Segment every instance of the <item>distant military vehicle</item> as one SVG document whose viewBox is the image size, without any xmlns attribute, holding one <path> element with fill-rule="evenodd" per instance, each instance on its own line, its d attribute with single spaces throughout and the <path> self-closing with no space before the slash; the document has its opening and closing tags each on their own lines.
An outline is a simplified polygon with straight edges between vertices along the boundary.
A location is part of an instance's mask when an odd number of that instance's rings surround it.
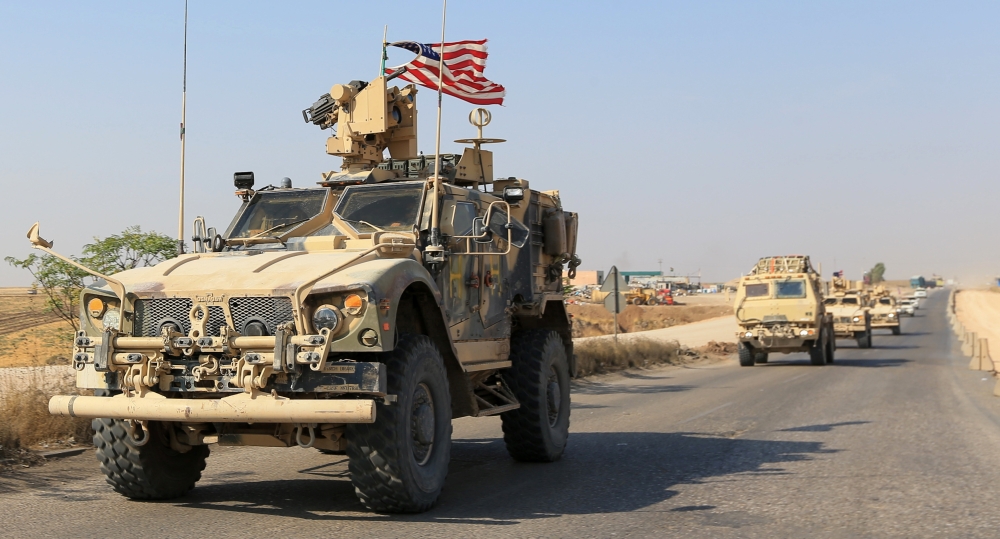
<svg viewBox="0 0 1000 539">
<path fill-rule="evenodd" d="M 771 353 L 809 352 L 812 365 L 822 365 L 833 362 L 835 349 L 832 318 L 824 309 L 821 278 L 811 265 L 808 256 L 795 256 L 762 257 L 748 274 L 740 279 L 735 298 L 735 313 L 740 329 L 736 335 L 739 342 L 739 365 L 746 366 L 767 362 Z"/>
<path fill-rule="evenodd" d="M 887 329 L 891 330 L 893 335 L 901 335 L 900 309 L 895 298 L 891 294 L 884 286 L 878 285 L 871 290 L 869 302 L 872 320 L 872 329 Z"/>
<path fill-rule="evenodd" d="M 386 77 L 337 85 L 303 113 L 306 121 L 337 132 L 327 140 L 327 153 L 344 158 L 341 170 L 323 174 L 318 187 L 254 189 L 253 173 L 235 173 L 236 193 L 244 202 L 224 234 L 196 223 L 195 251 L 155 265 L 106 276 L 82 292 L 82 328 L 75 338 L 73 361 L 78 387 L 95 390 L 95 396 L 56 396 L 49 402 L 52 414 L 93 418 L 98 458 L 109 483 L 120 493 L 133 499 L 167 499 L 183 495 L 199 480 L 211 444 L 314 448 L 347 453 L 351 480 L 361 501 L 372 510 L 391 512 L 425 511 L 437 500 L 448 470 L 453 417 L 500 415 L 507 450 L 516 460 L 545 462 L 559 459 L 567 443 L 570 409 L 570 377 L 575 368 L 569 318 L 564 307 L 561 279 L 567 264 L 571 276 L 576 268 L 577 215 L 563 209 L 558 191 L 533 191 L 525 178 L 494 178 L 493 154 L 480 146 L 501 140 L 481 136 L 490 114 L 481 108 L 470 117 L 480 131 L 461 155 L 421 156 L 417 150 L 416 86 L 388 87 Z M 36 247 L 55 255 L 35 224 L 28 236 Z M 281 462 L 247 462 L 252 470 Z"/>
<path fill-rule="evenodd" d="M 830 283 L 830 292 L 824 301 L 827 311 L 833 315 L 834 331 L 837 338 L 846 339 L 855 339 L 859 348 L 872 348 L 872 314 L 870 310 L 868 295 L 866 291 L 860 288 L 852 288 L 850 281 L 841 277 L 834 277 Z"/>
</svg>

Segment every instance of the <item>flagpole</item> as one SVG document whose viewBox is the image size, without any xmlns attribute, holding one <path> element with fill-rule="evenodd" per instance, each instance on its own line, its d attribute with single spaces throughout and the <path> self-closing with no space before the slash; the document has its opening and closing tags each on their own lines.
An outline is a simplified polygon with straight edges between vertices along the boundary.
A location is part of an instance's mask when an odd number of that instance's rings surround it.
<svg viewBox="0 0 1000 539">
<path fill-rule="evenodd" d="M 378 76 L 381 77 L 385 76 L 385 65 L 387 58 L 387 25 L 385 25 L 384 28 L 382 48 L 381 62 L 381 66 L 380 71 Z"/>
<path fill-rule="evenodd" d="M 439 221 L 441 182 L 440 173 L 441 169 L 440 156 L 441 132 L 442 106 L 443 78 L 445 31 L 447 0 L 443 0 L 441 41 L 439 47 L 439 81 L 437 99 L 437 119 L 434 170 L 434 185 L 432 207 L 430 243 L 435 247 L 434 251 L 438 251 L 442 255 Z"/>
<path fill-rule="evenodd" d="M 187 41 L 188 11 L 188 0 L 185 0 L 184 25 L 183 68 L 182 99 L 182 115 L 180 127 L 181 156 L 180 163 L 180 184 L 179 207 L 178 240 L 177 249 L 179 255 L 184 253 L 184 217 L 185 185 L 185 134 L 186 112 L 186 63 Z"/>
</svg>

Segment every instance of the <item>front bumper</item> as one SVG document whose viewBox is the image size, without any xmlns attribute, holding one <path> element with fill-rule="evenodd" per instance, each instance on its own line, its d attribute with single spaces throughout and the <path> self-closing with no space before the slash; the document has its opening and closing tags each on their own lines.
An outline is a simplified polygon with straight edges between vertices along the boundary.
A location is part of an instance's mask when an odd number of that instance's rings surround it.
<svg viewBox="0 0 1000 539">
<path fill-rule="evenodd" d="M 370 399 L 290 399 L 259 392 L 237 394 L 219 399 L 193 399 L 167 398 L 156 393 L 148 393 L 141 397 L 128 397 L 123 394 L 111 397 L 75 396 L 53 396 L 49 402 L 49 412 L 54 415 L 85 418 L 106 418 L 148 421 L 244 423 L 314 423 L 319 424 L 374 423 L 376 415 L 375 401 Z"/>
<path fill-rule="evenodd" d="M 883 329 L 899 327 L 900 323 L 899 319 L 894 317 L 895 318 L 877 319 L 873 319 L 871 325 L 872 329 Z"/>
<path fill-rule="evenodd" d="M 764 327 L 742 329 L 736 333 L 736 337 L 739 342 L 748 344 L 756 349 L 777 351 L 796 350 L 807 348 L 818 338 L 818 332 L 813 328 L 785 327 L 770 328 Z M 806 331 L 807 335 L 801 335 L 801 331 Z"/>
</svg>

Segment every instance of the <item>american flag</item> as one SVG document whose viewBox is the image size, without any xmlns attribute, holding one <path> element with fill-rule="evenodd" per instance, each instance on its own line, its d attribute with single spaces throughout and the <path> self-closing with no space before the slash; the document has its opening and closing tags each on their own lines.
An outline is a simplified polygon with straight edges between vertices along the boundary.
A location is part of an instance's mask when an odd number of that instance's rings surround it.
<svg viewBox="0 0 1000 539">
<path fill-rule="evenodd" d="M 464 41 L 444 43 L 443 51 L 444 61 L 444 81 L 442 92 L 474 104 L 483 105 L 502 104 L 505 93 L 504 87 L 486 79 L 483 75 L 488 54 L 485 39 L 477 41 Z M 439 43 L 425 44 L 408 41 L 388 44 L 415 52 L 418 56 L 409 63 L 385 70 L 387 76 L 405 67 L 407 71 L 399 76 L 400 79 L 437 90 L 439 82 L 438 75 L 442 48 Z"/>
</svg>

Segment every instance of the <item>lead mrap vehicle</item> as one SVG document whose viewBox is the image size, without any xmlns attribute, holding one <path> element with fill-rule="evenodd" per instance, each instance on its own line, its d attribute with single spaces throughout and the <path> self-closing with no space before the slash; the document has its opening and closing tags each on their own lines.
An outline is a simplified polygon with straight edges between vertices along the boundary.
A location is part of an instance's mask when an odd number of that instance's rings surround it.
<svg viewBox="0 0 1000 539">
<path fill-rule="evenodd" d="M 740 328 L 736 335 L 739 343 L 739 359 L 741 367 L 767 362 L 771 353 L 809 352 L 811 364 L 824 365 L 834 361 L 835 342 L 831 317 L 824 308 L 820 276 L 811 265 L 809 256 L 795 256 L 762 257 L 747 275 L 740 278 L 735 300 L 735 315 Z"/>
<path fill-rule="evenodd" d="M 416 86 L 391 87 L 381 78 L 338 85 L 303 113 L 307 122 L 338 131 L 327 140 L 327 153 L 344 158 L 341 170 L 324 174 L 316 188 L 254 188 L 253 173 L 236 173 L 235 184 L 244 203 L 222 235 L 196 221 L 195 251 L 152 266 L 106 276 L 82 292 L 82 328 L 75 339 L 73 360 L 78 387 L 95 390 L 95 396 L 55 396 L 49 403 L 53 414 L 93 418 L 98 459 L 109 483 L 120 493 L 133 499 L 169 499 L 192 489 L 206 464 L 210 445 L 304 447 L 347 452 L 351 480 L 361 501 L 370 509 L 388 512 L 423 512 L 437 500 L 447 473 L 453 417 L 500 415 L 507 450 L 518 461 L 555 461 L 567 444 L 570 409 L 569 382 L 574 366 L 570 322 L 564 307 L 561 279 L 567 265 L 571 275 L 579 262 L 575 254 L 577 215 L 563 210 L 558 192 L 530 190 L 527 179 L 493 177 L 493 154 L 480 145 L 501 140 L 482 138 L 489 113 L 479 108 L 471 118 L 480 131 L 461 155 L 421 156 L 416 147 Z M 34 246 L 56 256 L 35 223 L 28 235 Z M 248 460 L 247 467 L 281 465 Z"/>
</svg>

